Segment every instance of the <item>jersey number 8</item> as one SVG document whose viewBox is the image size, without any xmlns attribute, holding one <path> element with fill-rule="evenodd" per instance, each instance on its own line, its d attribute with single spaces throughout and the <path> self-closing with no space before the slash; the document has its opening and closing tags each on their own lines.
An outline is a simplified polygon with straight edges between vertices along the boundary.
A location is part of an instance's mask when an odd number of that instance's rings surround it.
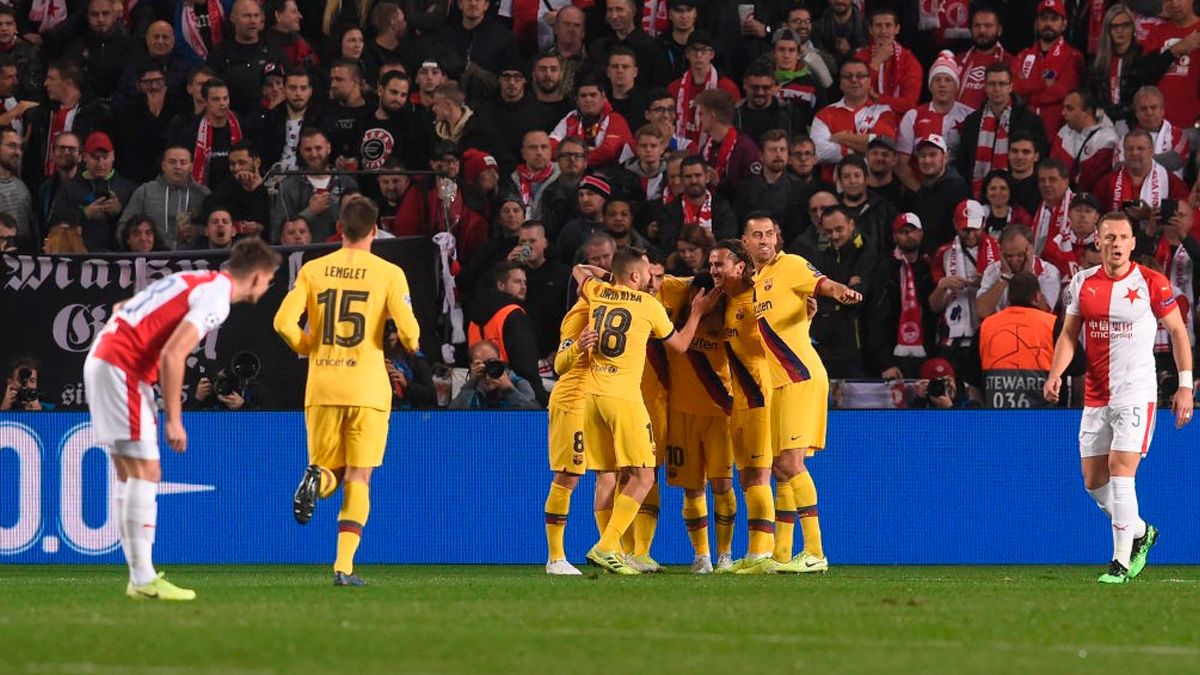
<svg viewBox="0 0 1200 675">
<path fill-rule="evenodd" d="M 598 334 L 598 346 L 602 355 L 612 358 L 618 357 L 624 353 L 627 341 L 627 334 L 632 322 L 632 316 L 628 309 L 620 308 L 609 308 L 601 304 L 593 312 L 595 323 L 595 329 Z"/>
<path fill-rule="evenodd" d="M 317 303 L 324 305 L 324 319 L 322 327 L 322 344 L 331 345 L 336 344 L 341 347 L 349 348 L 354 347 L 361 343 L 365 336 L 366 321 L 364 314 L 351 310 L 351 305 L 356 302 L 366 302 L 369 297 L 369 291 L 344 290 L 338 303 L 338 289 L 331 288 L 317 295 Z M 336 324 L 344 322 L 351 324 L 352 332 L 347 336 L 336 335 Z M 336 311 L 337 319 L 333 320 Z"/>
</svg>

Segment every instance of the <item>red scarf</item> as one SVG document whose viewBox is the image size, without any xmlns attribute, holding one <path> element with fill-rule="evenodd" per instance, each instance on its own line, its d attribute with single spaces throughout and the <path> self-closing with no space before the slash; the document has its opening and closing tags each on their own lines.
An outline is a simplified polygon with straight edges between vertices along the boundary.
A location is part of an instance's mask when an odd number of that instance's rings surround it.
<svg viewBox="0 0 1200 675">
<path fill-rule="evenodd" d="M 735 127 L 730 126 L 721 141 L 714 159 L 712 154 L 713 139 L 710 138 L 704 147 L 701 156 L 715 169 L 718 184 L 723 182 L 727 173 L 729 161 L 737 141 L 737 132 Z"/>
<path fill-rule="evenodd" d="M 1035 77 L 1041 78 L 1043 72 L 1048 65 L 1061 74 L 1066 63 L 1059 63 L 1067 46 L 1066 39 L 1060 36 L 1051 47 L 1049 51 L 1044 54 L 1040 52 L 1040 45 L 1025 56 L 1020 66 L 1019 76 L 1024 79 Z M 1035 76 L 1034 68 L 1041 65 L 1041 70 Z"/>
<path fill-rule="evenodd" d="M 705 197 L 703 202 L 700 207 L 694 207 L 689 200 L 685 198 L 680 201 L 683 208 L 683 219 L 684 225 L 696 224 L 712 233 L 713 226 L 712 217 L 712 196 L 711 191 L 706 190 Z"/>
<path fill-rule="evenodd" d="M 1109 69 L 1109 93 L 1112 104 L 1119 104 L 1121 101 L 1121 94 L 1120 90 L 1121 76 L 1125 58 L 1114 54 L 1110 60 Z"/>
<path fill-rule="evenodd" d="M 893 42 L 893 53 L 889 60 L 882 64 L 878 72 L 874 74 L 876 92 L 884 96 L 900 96 L 900 81 L 899 71 L 903 47 L 897 42 Z M 873 42 L 868 48 L 869 52 L 869 58 L 865 59 L 868 65 L 874 62 L 874 57 L 879 49 Z"/>
<path fill-rule="evenodd" d="M 566 137 L 581 136 L 587 141 L 592 148 L 598 147 L 603 143 L 609 123 L 612 110 L 610 102 L 606 101 L 599 117 L 591 124 L 584 126 L 584 118 L 578 110 L 574 110 L 566 117 Z"/>
<path fill-rule="evenodd" d="M 642 27 L 644 32 L 652 37 L 666 32 L 670 27 L 668 12 L 668 0 L 642 0 Z"/>
<path fill-rule="evenodd" d="M 55 140 L 60 133 L 71 130 L 78 110 L 78 105 L 69 108 L 61 106 L 51 114 L 50 127 L 48 135 L 45 153 L 44 167 L 45 177 L 53 176 L 55 169 L 53 146 Z"/>
<path fill-rule="evenodd" d="M 917 357 L 924 358 L 926 354 L 924 347 L 924 329 L 921 305 L 917 297 L 913 264 L 908 261 L 897 246 L 892 254 L 900 263 L 900 284 L 901 310 L 893 355 L 900 357 Z"/>
<path fill-rule="evenodd" d="M 1168 172 L 1158 162 L 1153 162 L 1151 170 L 1144 179 L 1138 191 L 1137 197 L 1153 208 L 1159 207 L 1163 197 L 1168 195 L 1170 182 Z M 1119 210 L 1124 202 L 1134 199 L 1134 181 L 1127 168 L 1122 167 L 1115 180 L 1113 188 L 1113 195 L 1112 210 Z"/>
<path fill-rule="evenodd" d="M 920 0 L 918 9 L 919 13 L 919 31 L 932 31 L 938 44 L 944 44 L 947 39 L 965 38 L 970 36 L 969 27 L 969 17 L 967 0 Z"/>
<path fill-rule="evenodd" d="M 1175 292 L 1180 294 L 1180 301 L 1181 313 L 1193 342 L 1195 342 L 1194 327 L 1190 315 L 1189 308 L 1195 304 L 1193 288 L 1194 269 L 1195 261 L 1190 256 L 1183 245 L 1171 245 L 1165 237 L 1160 240 L 1155 253 L 1155 260 L 1162 266 L 1164 275 L 1168 278 Z M 1191 208 L 1185 205 L 1180 204 L 1184 208 Z"/>
<path fill-rule="evenodd" d="M 180 0 L 186 2 L 181 11 L 182 24 L 181 32 L 185 42 L 201 58 L 206 59 L 208 55 L 208 48 L 199 29 L 193 4 L 190 0 Z M 209 25 L 211 44 L 215 46 L 222 42 L 225 13 L 224 8 L 220 0 L 207 0 L 206 7 L 209 20 Z"/>
<path fill-rule="evenodd" d="M 525 206 L 526 214 L 526 218 L 532 218 L 533 198 L 533 189 L 534 185 L 544 183 L 549 177 L 553 170 L 553 164 L 549 164 L 540 171 L 536 172 L 532 171 L 526 164 L 519 164 L 516 169 L 519 179 L 519 188 L 521 198 Z"/>
<path fill-rule="evenodd" d="M 200 118 L 193 161 L 193 168 L 192 175 L 194 180 L 201 185 L 205 185 L 208 174 L 208 165 L 213 142 L 213 128 L 209 123 L 206 114 Z M 241 141 L 243 137 L 239 122 L 234 112 L 229 112 L 227 117 L 231 146 Z"/>
<path fill-rule="evenodd" d="M 1034 218 L 1035 250 L 1039 256 L 1044 249 L 1046 241 L 1071 232 L 1068 218 L 1069 204 L 1074 194 L 1069 188 L 1060 202 L 1049 209 L 1043 200 L 1040 204 Z"/>
<path fill-rule="evenodd" d="M 677 127 L 676 131 L 677 135 L 684 137 L 693 142 L 699 142 L 702 146 L 706 139 L 699 127 L 698 114 L 693 103 L 694 97 L 701 92 L 717 88 L 719 78 L 715 67 L 710 66 L 709 72 L 704 82 L 700 84 L 695 84 L 690 70 L 686 71 L 681 80 L 676 102 Z"/>
<path fill-rule="evenodd" d="M 993 170 L 1006 170 L 1008 166 L 1008 137 L 1012 105 L 1008 105 L 999 117 L 995 116 L 990 105 L 985 102 L 981 119 L 972 173 L 972 194 L 979 194 L 982 183 L 987 174 Z"/>
</svg>

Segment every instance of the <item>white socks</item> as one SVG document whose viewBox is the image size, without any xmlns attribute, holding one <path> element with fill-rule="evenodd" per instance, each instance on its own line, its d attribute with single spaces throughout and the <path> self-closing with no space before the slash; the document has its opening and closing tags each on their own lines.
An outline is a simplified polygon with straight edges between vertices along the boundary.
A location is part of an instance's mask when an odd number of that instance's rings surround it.
<svg viewBox="0 0 1200 675">
<path fill-rule="evenodd" d="M 1134 539 L 1145 535 L 1146 527 L 1145 522 L 1139 517 L 1134 477 L 1112 476 L 1110 480 L 1112 498 L 1111 503 L 1114 553 L 1112 557 L 1127 568 L 1130 564 L 1131 549 Z"/>
<path fill-rule="evenodd" d="M 1109 482 L 1098 488 L 1087 490 L 1098 506 L 1111 520 L 1112 516 L 1112 483 Z"/>
<path fill-rule="evenodd" d="M 129 541 L 128 530 L 125 519 L 125 510 L 127 487 L 126 482 L 115 479 L 111 486 L 110 518 L 115 518 L 117 522 L 121 548 L 128 567 L 132 570 L 132 557 Z"/>
<path fill-rule="evenodd" d="M 135 586 L 144 585 L 154 580 L 156 573 L 153 566 L 151 553 L 155 537 L 157 510 L 156 498 L 158 486 L 156 482 L 131 477 L 126 483 L 125 498 L 123 517 L 123 539 L 128 542 L 124 546 L 130 569 L 130 579 Z"/>
</svg>

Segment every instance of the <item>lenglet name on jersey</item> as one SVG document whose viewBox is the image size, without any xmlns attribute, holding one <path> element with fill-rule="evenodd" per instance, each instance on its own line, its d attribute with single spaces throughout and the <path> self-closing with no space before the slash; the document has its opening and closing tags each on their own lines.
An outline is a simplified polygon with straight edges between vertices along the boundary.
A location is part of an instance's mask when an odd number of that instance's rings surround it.
<svg viewBox="0 0 1200 675">
<path fill-rule="evenodd" d="M 643 296 L 639 293 L 634 291 L 608 287 L 600 289 L 600 295 L 601 299 L 610 300 L 636 302 L 641 303 Z"/>
<path fill-rule="evenodd" d="M 352 280 L 364 279 L 367 272 L 367 268 L 361 267 L 325 266 L 325 277 Z"/>
</svg>

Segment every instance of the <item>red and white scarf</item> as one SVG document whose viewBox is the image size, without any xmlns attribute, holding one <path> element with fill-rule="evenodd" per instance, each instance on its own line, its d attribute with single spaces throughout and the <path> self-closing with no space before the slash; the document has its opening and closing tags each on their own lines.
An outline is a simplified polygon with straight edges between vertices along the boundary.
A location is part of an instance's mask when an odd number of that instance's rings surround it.
<svg viewBox="0 0 1200 675">
<path fill-rule="evenodd" d="M 642 28 L 645 33 L 653 37 L 663 33 L 670 29 L 667 0 L 642 0 Z"/>
<path fill-rule="evenodd" d="M 1110 103 L 1115 104 L 1121 103 L 1121 76 L 1124 65 L 1125 57 L 1113 54 L 1110 60 L 1109 69 L 1109 89 Z"/>
<path fill-rule="evenodd" d="M 1034 218 L 1035 232 L 1035 253 L 1040 256 L 1048 240 L 1070 231 L 1068 214 L 1070 201 L 1074 194 L 1068 187 L 1062 200 L 1051 208 L 1048 208 L 1044 201 L 1040 203 Z"/>
<path fill-rule="evenodd" d="M 998 118 L 989 104 L 985 103 L 983 108 L 977 142 L 974 162 L 972 170 L 972 194 L 978 194 L 984 178 L 993 169 L 1004 170 L 1008 169 L 1008 138 L 1012 106 L 1007 106 Z"/>
<path fill-rule="evenodd" d="M 29 19 L 38 24 L 39 33 L 44 33 L 61 23 L 68 17 L 67 5 L 65 0 L 33 0 L 28 15 Z"/>
<path fill-rule="evenodd" d="M 885 96 L 900 96 L 900 71 L 901 59 L 904 49 L 898 42 L 893 42 L 893 52 L 890 58 L 882 64 L 875 76 L 875 88 L 878 93 Z M 869 64 L 873 63 L 879 47 L 873 43 L 868 47 L 870 59 L 865 59 Z"/>
<path fill-rule="evenodd" d="M 1165 237 L 1160 240 L 1155 253 L 1155 260 L 1162 266 L 1164 275 L 1168 278 L 1177 297 L 1185 301 L 1180 303 L 1181 313 L 1184 319 L 1192 343 L 1195 344 L 1195 338 L 1193 322 L 1190 317 L 1189 308 L 1194 306 L 1195 300 L 1193 288 L 1194 268 L 1194 262 L 1182 244 L 1172 246 Z M 1191 208 L 1184 205 L 1180 205 L 1186 208 Z"/>
<path fill-rule="evenodd" d="M 192 176 L 195 181 L 202 185 L 207 185 L 206 181 L 208 174 L 210 156 L 213 144 L 213 127 L 209 124 L 207 115 L 203 115 L 199 122 L 194 155 Z M 231 146 L 241 141 L 243 137 L 239 121 L 234 113 L 229 112 L 227 118 Z"/>
<path fill-rule="evenodd" d="M 917 296 L 913 266 L 897 246 L 893 253 L 894 257 L 901 262 L 899 272 L 901 308 L 896 338 L 896 344 L 893 350 L 893 355 L 899 357 L 927 357 L 924 345 L 924 325 L 921 305 Z"/>
<path fill-rule="evenodd" d="M 1151 171 L 1143 180 L 1137 197 L 1152 208 L 1158 207 L 1169 189 L 1169 175 L 1166 169 L 1156 162 L 1152 162 Z M 1123 167 L 1117 175 L 1113 189 L 1113 200 L 1111 210 L 1119 210 L 1122 203 L 1133 199 L 1134 181 L 1127 168 Z"/>
<path fill-rule="evenodd" d="M 53 148 L 55 140 L 59 134 L 65 131 L 71 131 L 78 111 L 78 105 L 69 108 L 60 107 L 51 114 L 49 133 L 47 137 L 44 165 L 44 172 L 46 177 L 53 176 L 55 168 Z"/>
<path fill-rule="evenodd" d="M 1033 49 L 1025 57 L 1020 65 L 1020 77 L 1025 80 L 1033 77 L 1034 68 L 1040 63 L 1044 63 L 1052 61 L 1058 62 L 1061 58 L 1067 45 L 1065 39 L 1060 36 L 1051 47 L 1049 51 L 1044 54 L 1040 52 L 1040 42 L 1037 49 Z M 1040 71 L 1036 76 L 1041 77 Z"/>
<path fill-rule="evenodd" d="M 180 0 L 185 2 L 181 12 L 182 22 L 182 35 L 184 40 L 193 51 L 199 56 L 206 59 L 209 51 L 205 43 L 199 27 L 193 3 L 188 0 Z M 207 0 L 206 4 L 211 42 L 214 46 L 221 43 L 225 12 L 221 0 Z"/>
<path fill-rule="evenodd" d="M 985 268 L 993 262 L 999 260 L 999 246 L 996 240 L 986 233 L 982 233 L 976 250 L 973 267 L 968 251 L 963 247 L 961 238 L 956 236 L 942 258 L 946 276 L 955 276 L 971 281 L 981 277 Z M 955 295 L 944 310 L 944 318 L 949 329 L 947 339 L 970 337 L 975 336 L 975 293 L 964 290 Z"/>
<path fill-rule="evenodd" d="M 544 183 L 553 172 L 554 164 L 549 164 L 537 173 L 524 164 L 519 164 L 516 169 L 518 175 L 520 195 L 525 208 L 526 219 L 532 219 L 534 197 L 533 192 L 534 186 Z"/>
<path fill-rule="evenodd" d="M 968 5 L 967 0 L 920 0 L 918 7 L 919 15 L 919 31 L 932 31 L 938 43 L 942 44 L 948 39 L 970 38 Z"/>
<path fill-rule="evenodd" d="M 612 111 L 611 104 L 606 100 L 599 116 L 593 123 L 585 125 L 583 116 L 577 109 L 568 114 L 565 121 L 566 125 L 566 133 L 565 138 L 575 136 L 581 136 L 595 149 L 603 144 L 609 124 Z"/>
<path fill-rule="evenodd" d="M 686 198 L 681 199 L 681 203 L 683 210 L 683 221 L 684 225 L 695 224 L 711 232 L 713 227 L 712 214 L 712 196 L 711 191 L 706 191 L 704 200 L 699 207 L 692 205 L 691 201 Z"/>
<path fill-rule="evenodd" d="M 701 147 L 707 142 L 707 135 L 702 133 L 699 126 L 698 115 L 693 102 L 696 95 L 703 91 L 714 89 L 718 86 L 719 77 L 715 67 L 710 66 L 709 72 L 702 84 L 695 84 L 690 70 L 685 72 L 681 80 L 676 102 L 677 135 L 687 138 L 690 142 L 698 142 Z"/>
<path fill-rule="evenodd" d="M 714 139 L 710 138 L 703 148 L 701 155 L 715 170 L 718 184 L 723 182 L 727 174 L 730 158 L 737 142 L 737 129 L 731 125 L 721 140 L 714 157 L 713 148 Z"/>
<path fill-rule="evenodd" d="M 641 191 L 647 201 L 658 199 L 666 190 L 667 181 L 665 179 L 665 171 L 660 171 L 655 176 L 640 176 L 639 180 Z"/>
</svg>

